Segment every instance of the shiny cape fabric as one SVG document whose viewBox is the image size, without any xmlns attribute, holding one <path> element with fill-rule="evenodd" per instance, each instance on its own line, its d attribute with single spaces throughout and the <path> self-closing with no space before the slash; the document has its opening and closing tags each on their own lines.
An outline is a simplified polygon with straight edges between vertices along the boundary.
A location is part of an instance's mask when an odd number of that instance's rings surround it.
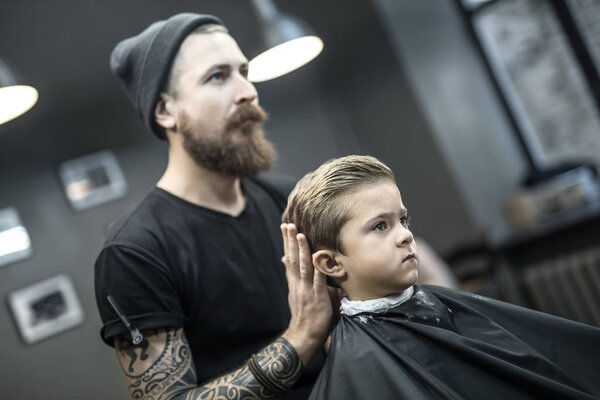
<svg viewBox="0 0 600 400">
<path fill-rule="evenodd" d="M 388 399 L 487 399 L 597 399 L 600 395 L 600 329 L 477 295 L 435 286 L 415 285 L 415 292 L 410 299 L 382 314 L 363 313 L 353 316 L 343 315 L 333 333 L 328 357 L 310 396 L 310 400 L 341 399 L 381 400 Z"/>
</svg>

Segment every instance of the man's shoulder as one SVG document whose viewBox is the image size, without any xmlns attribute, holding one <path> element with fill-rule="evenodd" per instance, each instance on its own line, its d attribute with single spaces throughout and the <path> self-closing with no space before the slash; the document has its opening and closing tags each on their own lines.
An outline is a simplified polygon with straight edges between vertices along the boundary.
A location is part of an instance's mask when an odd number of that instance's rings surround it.
<svg viewBox="0 0 600 400">
<path fill-rule="evenodd" d="M 160 190 L 154 187 L 145 197 L 142 201 L 132 206 L 117 218 L 110 222 L 105 234 L 105 247 L 110 245 L 119 243 L 123 244 L 130 243 L 134 245 L 147 242 L 151 239 L 156 238 L 156 232 L 160 229 L 161 221 L 165 216 L 168 211 L 165 199 L 160 196 Z"/>
<path fill-rule="evenodd" d="M 250 180 L 256 189 L 265 192 L 278 203 L 283 204 L 284 208 L 287 203 L 287 198 L 294 187 L 297 180 L 295 177 L 289 175 L 272 173 L 259 175 L 251 180 Z"/>
</svg>

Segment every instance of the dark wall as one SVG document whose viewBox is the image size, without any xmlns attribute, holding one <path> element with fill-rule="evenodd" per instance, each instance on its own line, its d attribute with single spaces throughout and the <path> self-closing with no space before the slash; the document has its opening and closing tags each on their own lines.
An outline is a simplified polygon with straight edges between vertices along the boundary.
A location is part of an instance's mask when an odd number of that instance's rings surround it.
<svg viewBox="0 0 600 400">
<path fill-rule="evenodd" d="M 394 45 L 395 39 L 378 16 L 377 2 L 363 1 L 349 2 L 333 1 L 319 2 L 313 1 L 305 2 L 285 1 L 286 10 L 306 19 L 324 39 L 327 46 L 313 67 L 321 99 L 325 98 L 337 107 L 328 110 L 334 136 L 351 132 L 361 152 L 378 157 L 393 169 L 404 200 L 412 216 L 413 232 L 427 239 L 439 250 L 446 250 L 466 241 L 475 240 L 480 234 L 480 227 L 476 225 L 455 182 L 453 172 L 448 166 L 419 100 L 414 94 L 404 65 L 396 55 Z M 453 16 L 446 8 L 430 3 L 428 8 Z M 419 37 L 422 26 L 413 30 L 414 37 Z M 342 123 L 330 118 L 331 113 Z M 462 43 L 462 47 L 469 47 L 468 43 Z"/>
<path fill-rule="evenodd" d="M 16 207 L 31 237 L 34 254 L 29 259 L 0 268 L 0 293 L 4 299 L 11 291 L 64 272 L 71 278 L 85 314 L 84 324 L 29 346 L 22 343 L 5 302 L 0 311 L 0 329 L 2 362 L 0 366 L 1 398 L 12 399 L 46 398 L 79 399 L 126 399 L 127 394 L 114 353 L 100 339 L 99 332 L 100 322 L 96 311 L 93 287 L 93 259 L 101 247 L 104 232 L 110 220 L 142 197 L 161 173 L 161 165 L 166 159 L 162 149 L 152 146 L 135 146 L 134 148 L 118 147 L 115 152 L 120 161 L 129 185 L 129 193 L 124 199 L 79 213 L 72 211 L 62 191 L 58 178 L 52 168 L 33 169 L 3 172 L 0 182 L 2 186 L 2 207 L 9 205 Z"/>
<path fill-rule="evenodd" d="M 63 0 L 54 2 L 22 0 L 0 2 L 0 57 L 15 70 L 23 82 L 36 86 L 40 92 L 39 103 L 23 117 L 0 126 L 0 208 L 15 206 L 31 236 L 34 252 L 32 258 L 0 268 L 0 296 L 4 297 L 12 291 L 63 272 L 71 277 L 85 312 L 85 324 L 30 346 L 23 345 L 6 305 L 0 309 L 1 398 L 14 399 L 39 397 L 74 399 L 116 399 L 128 397 L 114 353 L 99 340 L 100 322 L 96 312 L 93 290 L 93 262 L 102 244 L 104 231 L 111 220 L 139 201 L 159 178 L 166 163 L 166 146 L 149 135 L 108 69 L 108 56 L 116 42 L 143 29 L 151 22 L 181 11 L 209 12 L 220 16 L 249 58 L 261 49 L 254 16 L 248 3 L 234 0 L 188 1 L 134 0 L 121 1 Z M 280 8 L 307 20 L 324 39 L 326 48 L 321 56 L 305 68 L 279 79 L 257 85 L 263 105 L 272 116 L 266 126 L 269 137 L 275 142 L 281 154 L 274 171 L 300 176 L 328 158 L 351 153 L 370 153 L 389 163 L 395 171 L 405 199 L 415 217 L 415 230 L 443 249 L 473 234 L 474 228 L 420 108 L 409 87 L 402 67 L 392 55 L 389 41 L 369 1 L 278 0 Z M 115 151 L 130 187 L 125 198 L 78 213 L 71 209 L 63 193 L 56 171 L 59 162 L 104 149 Z M 437 225 L 454 226 L 453 235 L 439 234 Z M 432 214 L 432 207 L 444 212 Z"/>
<path fill-rule="evenodd" d="M 421 0 L 417 2 L 410 0 L 374 0 L 381 22 L 385 26 L 393 45 L 394 51 L 408 78 L 406 82 L 413 91 L 432 133 L 431 139 L 443 155 L 450 173 L 456 183 L 455 188 L 465 204 L 473 223 L 489 243 L 503 241 L 512 234 L 512 227 L 506 214 L 504 205 L 508 197 L 517 190 L 526 172 L 526 167 L 521 150 L 480 55 L 464 22 L 457 1 Z M 435 232 L 444 237 L 451 236 L 454 226 L 448 225 L 446 220 Z M 458 207 L 454 204 L 444 210 L 452 212 Z M 437 185 L 431 184 L 428 189 L 436 191 Z M 424 152 L 417 152 L 418 157 L 423 157 Z M 432 210 L 429 202 L 427 209 Z M 435 202 L 439 197 L 434 195 Z"/>
</svg>

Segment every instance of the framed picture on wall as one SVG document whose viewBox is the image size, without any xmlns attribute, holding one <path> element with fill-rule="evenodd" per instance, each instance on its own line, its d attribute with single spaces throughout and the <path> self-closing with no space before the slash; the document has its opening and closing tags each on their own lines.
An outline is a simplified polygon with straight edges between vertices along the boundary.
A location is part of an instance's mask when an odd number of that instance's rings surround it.
<svg viewBox="0 0 600 400">
<path fill-rule="evenodd" d="M 27 230 L 22 224 L 16 209 L 12 207 L 0 209 L 0 266 L 16 262 L 22 260 L 31 256 L 32 250 L 30 237 Z"/>
<path fill-rule="evenodd" d="M 596 68 L 600 70 L 600 24 L 598 23 L 600 20 L 600 5 L 597 0 L 568 0 L 567 3 L 570 11 L 574 16 L 575 21 L 579 29 L 580 30 L 595 64 Z"/>
<path fill-rule="evenodd" d="M 81 324 L 84 319 L 84 314 L 71 280 L 67 275 L 61 274 L 10 293 L 8 297 L 8 302 L 23 341 L 27 344 L 32 344 Z"/>
<path fill-rule="evenodd" d="M 59 167 L 59 174 L 67 197 L 74 209 L 79 211 L 93 207 L 124 196 L 127 190 L 127 184 L 116 157 L 111 151 L 107 150 L 70 160 L 62 163 Z"/>
<path fill-rule="evenodd" d="M 551 1 L 535 0 L 497 0 L 478 3 L 488 3 L 472 15 L 473 26 L 501 91 L 516 122 L 529 153 L 539 167 L 551 166 L 570 161 L 590 160 L 600 164 L 600 115 L 588 80 L 555 8 Z M 597 20 L 589 21 L 600 14 L 599 1 L 573 0 L 569 2 L 574 11 L 582 11 L 586 18 L 582 20 L 581 28 L 589 27 L 591 35 L 599 32 Z M 588 40 L 593 55 L 596 41 Z"/>
</svg>

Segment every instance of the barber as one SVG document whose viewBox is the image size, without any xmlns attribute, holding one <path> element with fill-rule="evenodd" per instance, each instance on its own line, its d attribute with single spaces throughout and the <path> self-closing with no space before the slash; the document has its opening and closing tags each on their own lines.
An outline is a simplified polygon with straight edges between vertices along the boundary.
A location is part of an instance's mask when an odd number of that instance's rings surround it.
<svg viewBox="0 0 600 400">
<path fill-rule="evenodd" d="M 266 114 L 258 104 L 257 92 L 248 79 L 248 61 L 219 19 L 213 16 L 183 13 L 155 23 L 137 35 L 121 41 L 112 52 L 110 66 L 144 122 L 157 137 L 168 142 L 168 162 L 164 174 L 136 209 L 115 224 L 95 264 L 96 300 L 103 323 L 101 334 L 105 342 L 114 347 L 132 398 L 155 399 L 227 399 L 306 398 L 324 359 L 321 349 L 331 323 L 332 309 L 324 277 L 311 269 L 310 260 L 301 260 L 299 248 L 307 244 L 296 240 L 296 228 L 278 225 L 288 194 L 273 183 L 255 176 L 270 169 L 276 157 L 272 144 L 265 139 L 262 127 Z"/>
</svg>

